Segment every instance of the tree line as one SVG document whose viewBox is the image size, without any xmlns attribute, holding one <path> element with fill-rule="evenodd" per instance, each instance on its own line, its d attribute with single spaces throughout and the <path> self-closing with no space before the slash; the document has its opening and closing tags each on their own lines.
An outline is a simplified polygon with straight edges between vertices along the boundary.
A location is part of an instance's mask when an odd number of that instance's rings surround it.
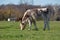
<svg viewBox="0 0 60 40">
<path fill-rule="evenodd" d="M 54 6 L 50 5 L 43 6 L 37 5 L 39 6 L 33 5 L 21 4 L 19 5 L 10 4 L 6 5 L 0 5 L 0 20 L 7 20 L 9 18 L 16 18 L 16 20 L 20 20 L 18 19 L 22 18 L 21 14 L 22 16 L 27 9 L 37 8 L 41 7 L 39 8 L 44 7 L 48 7 L 52 9 L 53 10 L 54 10 L 52 14 L 51 15 L 51 20 L 60 20 L 60 5 L 52 5 Z"/>
</svg>

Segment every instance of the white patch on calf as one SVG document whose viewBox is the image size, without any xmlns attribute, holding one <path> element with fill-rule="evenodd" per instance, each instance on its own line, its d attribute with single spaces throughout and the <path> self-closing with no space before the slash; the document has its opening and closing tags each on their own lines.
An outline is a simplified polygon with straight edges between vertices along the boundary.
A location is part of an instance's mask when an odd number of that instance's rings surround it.
<svg viewBox="0 0 60 40">
<path fill-rule="evenodd" d="M 21 30 L 23 30 L 23 26 L 20 22 L 20 26 Z"/>
<path fill-rule="evenodd" d="M 28 12 L 32 11 L 30 9 L 28 10 L 24 13 L 24 17 Z"/>
<path fill-rule="evenodd" d="M 36 10 L 40 11 L 42 9 L 39 8 Z"/>
<path fill-rule="evenodd" d="M 48 8 L 43 8 L 40 10 L 46 11 L 47 9 Z"/>
<path fill-rule="evenodd" d="M 22 20 L 24 19 L 28 12 L 32 11 L 30 9 L 25 12 L 23 17 Z"/>
</svg>

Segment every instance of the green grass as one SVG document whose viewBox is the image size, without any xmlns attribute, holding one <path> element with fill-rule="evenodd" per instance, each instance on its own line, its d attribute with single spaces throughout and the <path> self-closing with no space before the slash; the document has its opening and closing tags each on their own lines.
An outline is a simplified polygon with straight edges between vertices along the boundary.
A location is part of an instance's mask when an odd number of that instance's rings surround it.
<svg viewBox="0 0 60 40">
<path fill-rule="evenodd" d="M 43 31 L 43 21 L 38 21 L 37 24 L 39 30 L 38 31 L 34 30 L 30 30 L 29 32 L 28 28 L 28 24 L 25 30 L 21 31 L 19 26 L 19 22 L 10 22 L 4 21 L 0 21 L 0 40 L 60 40 L 60 21 L 50 21 L 50 32 L 49 30 Z M 32 24 L 32 29 L 34 29 L 34 26 Z"/>
</svg>

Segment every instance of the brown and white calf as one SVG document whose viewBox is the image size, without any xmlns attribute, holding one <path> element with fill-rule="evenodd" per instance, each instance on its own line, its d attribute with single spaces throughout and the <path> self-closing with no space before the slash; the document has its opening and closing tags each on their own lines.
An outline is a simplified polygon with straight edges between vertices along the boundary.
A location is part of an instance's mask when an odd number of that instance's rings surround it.
<svg viewBox="0 0 60 40">
<path fill-rule="evenodd" d="M 32 22 L 34 25 L 35 29 L 37 29 L 36 22 L 36 21 L 38 17 L 38 15 L 44 14 L 48 14 L 48 8 L 36 8 L 34 9 L 29 9 L 25 12 L 21 22 L 20 24 L 21 30 L 25 29 L 27 22 L 29 25 L 29 31 L 31 28 Z"/>
</svg>

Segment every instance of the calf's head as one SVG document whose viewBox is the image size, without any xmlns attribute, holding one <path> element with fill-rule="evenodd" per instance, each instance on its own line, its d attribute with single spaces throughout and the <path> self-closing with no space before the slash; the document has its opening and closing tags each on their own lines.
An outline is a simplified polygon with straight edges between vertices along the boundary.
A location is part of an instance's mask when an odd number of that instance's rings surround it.
<svg viewBox="0 0 60 40">
<path fill-rule="evenodd" d="M 26 23 L 22 23 L 21 21 L 20 26 L 21 30 L 24 30 L 26 26 Z"/>
</svg>

